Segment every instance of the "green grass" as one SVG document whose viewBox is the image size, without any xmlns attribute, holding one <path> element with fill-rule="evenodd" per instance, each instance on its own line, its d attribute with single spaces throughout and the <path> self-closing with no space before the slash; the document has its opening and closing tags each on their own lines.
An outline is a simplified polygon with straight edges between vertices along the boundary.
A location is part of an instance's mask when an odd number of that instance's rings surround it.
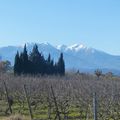
<svg viewBox="0 0 120 120">
<path fill-rule="evenodd" d="M 48 109 L 45 105 L 45 108 L 43 105 L 39 107 L 40 108 L 34 111 L 33 110 L 33 114 L 34 118 L 38 119 L 47 120 L 48 118 Z M 20 114 L 25 115 L 27 117 L 29 117 L 29 112 L 27 104 L 25 104 L 24 109 L 19 110 L 21 109 L 20 108 L 18 104 L 16 103 L 12 106 L 13 114 L 19 114 L 20 111 Z M 72 108 L 74 107 L 70 108 L 68 116 L 70 116 L 68 117 L 72 119 L 73 118 L 78 118 L 80 114 L 79 113 L 77 108 Z M 0 120 L 2 120 L 5 116 L 6 118 L 5 114 L 0 114 Z M 6 106 L 2 106 L 2 109 L 4 112 L 7 107 L 7 104 Z M 53 119 L 55 117 L 55 113 L 52 113 L 51 116 Z M 62 113 L 61 116 L 63 116 Z"/>
</svg>

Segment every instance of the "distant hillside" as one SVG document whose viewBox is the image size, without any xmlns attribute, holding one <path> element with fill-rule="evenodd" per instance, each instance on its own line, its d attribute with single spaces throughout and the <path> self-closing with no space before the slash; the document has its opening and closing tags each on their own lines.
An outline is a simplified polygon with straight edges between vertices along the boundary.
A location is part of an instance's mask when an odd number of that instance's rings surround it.
<svg viewBox="0 0 120 120">
<path fill-rule="evenodd" d="M 56 61 L 61 52 L 63 52 L 65 60 L 66 68 L 67 69 L 80 69 L 82 71 L 92 71 L 98 68 L 102 69 L 107 72 L 108 71 L 112 71 L 115 72 L 116 70 L 118 74 L 120 70 L 120 56 L 117 56 L 111 55 L 107 53 L 97 50 L 93 48 L 89 48 L 81 44 L 76 44 L 69 46 L 64 45 L 54 46 L 48 43 L 40 43 L 42 44 L 37 44 L 39 48 L 39 52 L 40 51 L 45 55 L 43 56 L 47 57 L 49 53 L 50 53 L 54 60 Z M 17 51 L 21 51 L 23 50 L 23 46 L 8 46 L 6 47 L 1 47 L 0 50 L 0 56 L 1 56 L 3 60 L 7 60 L 11 61 L 12 65 L 14 62 L 14 57 Z M 27 43 L 28 52 L 30 52 L 31 51 L 34 44 L 35 43 Z"/>
</svg>

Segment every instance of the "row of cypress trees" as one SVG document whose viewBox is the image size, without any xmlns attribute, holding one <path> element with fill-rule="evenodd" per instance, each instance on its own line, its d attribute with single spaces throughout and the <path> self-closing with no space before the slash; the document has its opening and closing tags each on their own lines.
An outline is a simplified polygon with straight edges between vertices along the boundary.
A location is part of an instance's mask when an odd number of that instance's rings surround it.
<svg viewBox="0 0 120 120">
<path fill-rule="evenodd" d="M 50 53 L 48 57 L 46 61 L 44 57 L 40 52 L 39 53 L 38 47 L 36 44 L 33 47 L 33 48 L 32 52 L 28 55 L 27 49 L 25 44 L 23 52 L 19 53 L 18 51 L 15 57 L 14 68 L 14 74 L 18 75 L 25 74 L 38 74 L 45 75 L 43 74 L 52 75 L 54 74 L 55 75 L 59 74 L 60 75 L 64 75 L 65 73 L 65 65 L 63 57 L 63 53 L 61 53 L 57 63 L 53 63 L 55 62 L 51 59 L 51 57 Z"/>
</svg>

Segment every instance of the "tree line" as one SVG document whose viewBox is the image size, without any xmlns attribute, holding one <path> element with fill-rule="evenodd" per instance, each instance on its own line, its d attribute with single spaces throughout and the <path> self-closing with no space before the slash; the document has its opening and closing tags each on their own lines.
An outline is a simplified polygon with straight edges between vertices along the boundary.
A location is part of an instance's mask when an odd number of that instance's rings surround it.
<svg viewBox="0 0 120 120">
<path fill-rule="evenodd" d="M 25 74 L 37 74 L 46 75 L 44 74 L 51 75 L 64 75 L 65 73 L 65 64 L 63 56 L 63 53 L 61 53 L 59 59 L 58 57 L 58 62 L 55 63 L 51 58 L 51 55 L 49 54 L 47 59 L 45 59 L 43 55 L 39 52 L 37 44 L 34 45 L 32 50 L 30 54 L 28 54 L 26 46 L 26 43 L 23 50 L 23 52 L 19 53 L 18 50 L 15 56 L 14 69 L 14 74 L 18 75 Z"/>
</svg>

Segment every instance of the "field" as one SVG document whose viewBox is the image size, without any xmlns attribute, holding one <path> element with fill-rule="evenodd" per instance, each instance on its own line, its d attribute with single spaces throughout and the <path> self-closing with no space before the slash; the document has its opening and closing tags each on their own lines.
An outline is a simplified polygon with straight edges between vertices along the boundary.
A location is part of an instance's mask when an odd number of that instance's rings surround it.
<svg viewBox="0 0 120 120">
<path fill-rule="evenodd" d="M 98 80 L 97 76 L 93 75 L 85 74 L 69 73 L 64 76 L 65 77 L 55 76 L 43 76 L 37 75 L 39 76 L 14 76 L 11 74 L 0 74 L 0 119 L 2 120 L 6 117 L 10 117 L 8 116 L 13 115 L 19 114 L 25 116 L 26 120 L 30 118 L 30 116 L 35 119 L 44 120 L 93 120 L 94 112 L 95 114 L 96 111 L 98 120 L 120 120 L 120 78 L 118 77 L 113 76 L 109 75 L 102 75 Z M 9 108 L 8 104 L 7 97 L 11 98 L 13 100 L 13 104 L 11 106 L 12 112 L 11 114 Z M 6 90 L 7 88 L 7 92 L 6 94 Z M 95 95 L 96 92 L 96 97 Z"/>
</svg>

